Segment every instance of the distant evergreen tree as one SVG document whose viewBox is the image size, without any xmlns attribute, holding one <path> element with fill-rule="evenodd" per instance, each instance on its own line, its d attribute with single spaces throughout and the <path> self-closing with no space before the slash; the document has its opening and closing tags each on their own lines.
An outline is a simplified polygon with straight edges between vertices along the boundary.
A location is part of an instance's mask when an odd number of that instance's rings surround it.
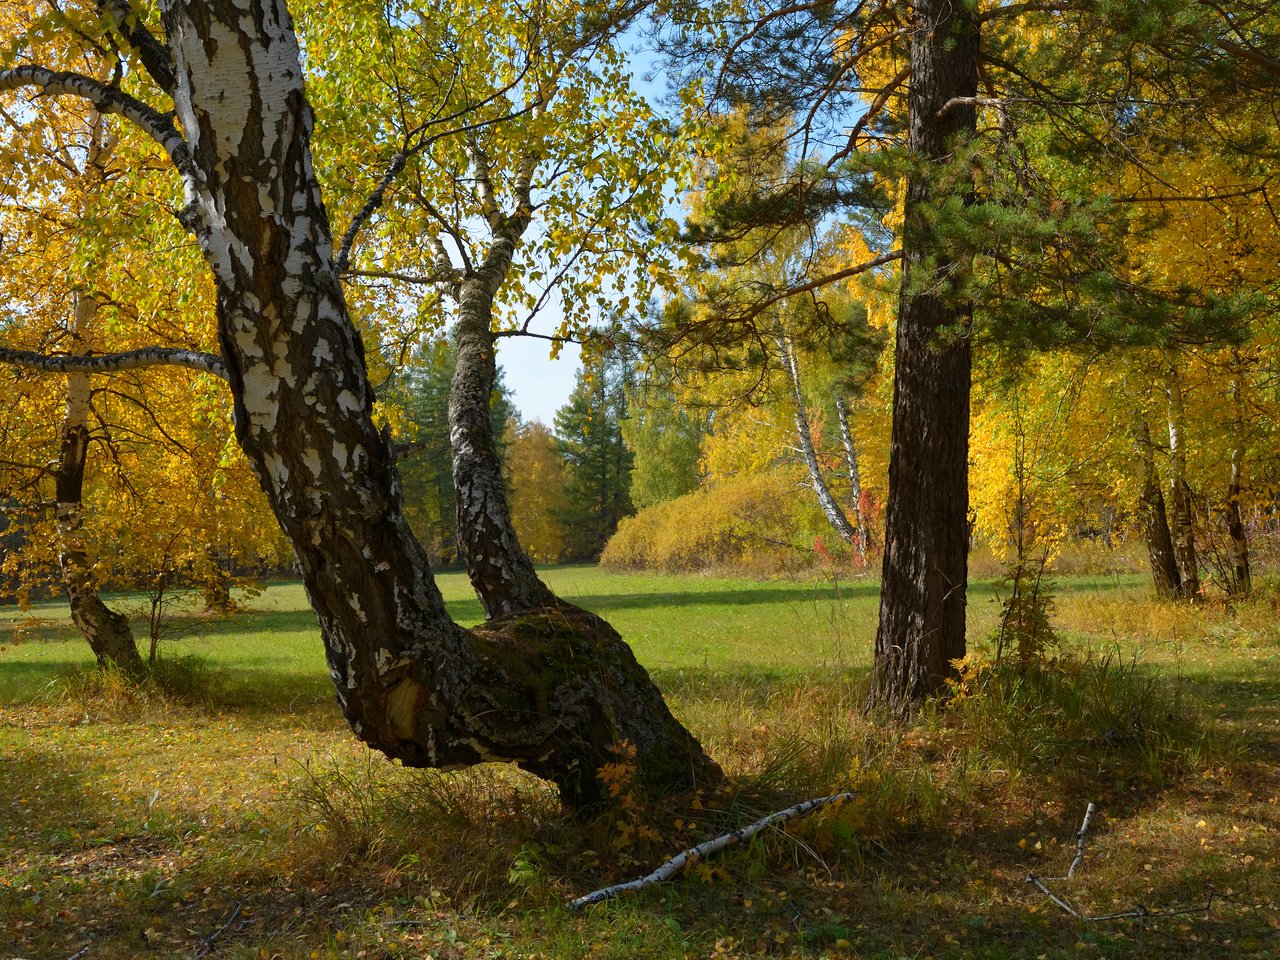
<svg viewBox="0 0 1280 960">
<path fill-rule="evenodd" d="M 631 498 L 635 507 L 641 509 L 679 497 L 696 489 L 702 477 L 700 463 L 701 443 L 709 428 L 711 415 L 709 409 L 692 408 L 682 403 L 671 381 L 670 362 L 660 356 L 653 359 L 626 389 L 628 415 L 622 424 L 622 434 L 634 459 L 631 489 Z"/>
<path fill-rule="evenodd" d="M 415 353 L 410 363 L 399 375 L 389 391 L 390 397 L 402 405 L 415 430 L 409 453 L 400 465 L 400 469 L 406 516 L 434 566 L 451 566 L 459 563 L 454 482 L 452 474 L 448 413 L 450 386 L 455 366 L 455 349 L 448 339 L 440 339 L 427 344 Z M 491 399 L 495 437 L 505 437 L 508 423 L 519 419 L 499 370 L 497 384 Z"/>
<path fill-rule="evenodd" d="M 631 377 L 632 361 L 625 353 L 612 349 L 596 354 L 586 353 L 576 386 L 567 403 L 556 412 L 555 425 L 559 451 L 566 464 L 568 505 L 563 518 L 568 534 L 569 559 L 596 558 L 622 518 L 634 512 L 630 491 L 634 457 L 624 442 L 622 426 L 627 417 L 626 386 Z"/>
</svg>

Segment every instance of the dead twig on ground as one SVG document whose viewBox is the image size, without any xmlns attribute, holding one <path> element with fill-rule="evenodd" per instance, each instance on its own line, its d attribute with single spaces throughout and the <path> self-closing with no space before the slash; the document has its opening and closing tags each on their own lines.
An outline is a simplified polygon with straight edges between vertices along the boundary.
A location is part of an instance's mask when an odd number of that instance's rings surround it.
<svg viewBox="0 0 1280 960">
<path fill-rule="evenodd" d="M 196 954 L 197 958 L 203 957 L 210 953 L 214 944 L 239 916 L 243 905 L 243 901 L 238 901 L 224 923 L 209 937 L 204 940 Z"/>
</svg>

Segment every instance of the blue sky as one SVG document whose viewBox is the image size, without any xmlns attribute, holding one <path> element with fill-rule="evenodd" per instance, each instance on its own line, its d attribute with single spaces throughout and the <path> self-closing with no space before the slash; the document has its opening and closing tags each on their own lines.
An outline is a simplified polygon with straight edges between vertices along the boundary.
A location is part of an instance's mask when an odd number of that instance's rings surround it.
<svg viewBox="0 0 1280 960">
<path fill-rule="evenodd" d="M 498 341 L 497 361 L 503 367 L 505 384 L 512 392 L 515 404 L 523 421 L 538 420 L 553 428 L 555 411 L 566 402 L 574 387 L 580 354 L 578 347 L 572 344 L 565 346 L 556 360 L 549 360 L 550 341 L 531 338 L 509 337 Z M 540 332 L 547 332 L 556 325 L 557 318 L 547 316 L 534 326 Z"/>
</svg>

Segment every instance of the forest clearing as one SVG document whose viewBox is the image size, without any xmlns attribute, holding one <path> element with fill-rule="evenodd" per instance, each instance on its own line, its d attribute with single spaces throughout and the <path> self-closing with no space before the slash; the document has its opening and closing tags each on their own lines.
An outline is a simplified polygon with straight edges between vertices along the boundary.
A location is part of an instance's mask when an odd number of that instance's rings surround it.
<svg viewBox="0 0 1280 960">
<path fill-rule="evenodd" d="M 0 959 L 396 957 L 1239 958 L 1280 956 L 1276 836 L 1280 797 L 1280 0 L 0 0 Z"/>
<path fill-rule="evenodd" d="M 353 740 L 333 702 L 313 619 L 297 585 L 275 584 L 231 619 L 177 618 L 164 649 L 172 692 L 137 691 L 99 677 L 60 605 L 0 613 L 0 758 L 0 955 L 22 957 L 282 957 L 582 958 L 785 957 L 1274 957 L 1280 942 L 1280 634 L 1270 580 L 1247 604 L 1193 607 L 1149 599 L 1140 577 L 1122 574 L 1062 578 L 1054 616 L 1065 637 L 1053 655 L 1071 663 L 1046 687 L 1004 676 L 997 697 L 972 697 L 900 729 L 875 723 L 862 712 L 876 599 L 873 581 L 754 581 L 610 574 L 580 565 L 543 571 L 556 590 L 618 623 L 676 710 L 732 777 L 726 792 L 654 806 L 622 787 L 605 813 L 582 822 L 562 813 L 549 787 L 500 765 L 444 774 L 395 767 Z M 681 849 L 795 801 L 849 789 L 855 800 L 719 854 L 671 882 L 574 914 L 564 902 L 607 883 L 633 879 Z M 1129 916 L 1093 924 L 1066 915 L 1025 879 L 1064 876 L 1077 850 L 1076 834 L 1088 802 L 1098 806 L 1076 876 L 1051 887 L 1084 914 Z M 991 581 L 975 583 L 971 629 L 979 652 L 998 619 Z M 461 574 L 440 577 L 453 614 L 465 623 L 483 616 Z"/>
</svg>

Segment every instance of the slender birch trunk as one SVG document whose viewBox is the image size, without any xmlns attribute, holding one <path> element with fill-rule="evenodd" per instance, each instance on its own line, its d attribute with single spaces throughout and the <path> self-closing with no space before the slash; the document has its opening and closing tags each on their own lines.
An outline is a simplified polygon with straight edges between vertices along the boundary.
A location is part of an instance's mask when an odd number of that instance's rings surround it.
<svg viewBox="0 0 1280 960">
<path fill-rule="evenodd" d="M 558 599 L 539 578 L 532 562 L 519 542 L 511 517 L 493 431 L 490 401 L 497 380 L 494 341 L 491 331 L 494 295 L 510 261 L 509 251 L 503 263 L 487 263 L 479 275 L 462 282 L 459 299 L 459 315 L 454 335 L 457 351 L 457 362 L 450 392 L 449 418 L 457 512 L 458 541 L 473 586 L 489 618 L 554 605 Z"/>
<path fill-rule="evenodd" d="M 860 474 L 859 458 L 850 425 L 850 419 L 847 405 L 843 397 L 837 397 L 835 403 L 843 447 L 845 451 L 857 537 L 855 543 L 861 565 L 865 568 L 870 541 L 870 532 L 863 508 L 863 493 Z"/>
<path fill-rule="evenodd" d="M 1197 599 L 1201 592 L 1195 536 L 1191 490 L 1187 481 L 1187 466 L 1184 399 L 1178 365 L 1178 356 L 1175 350 L 1167 349 L 1165 353 L 1166 364 L 1165 375 L 1171 472 L 1170 477 L 1170 502 L 1172 506 L 1172 530 L 1174 549 L 1181 575 L 1178 597 L 1185 599 Z"/>
<path fill-rule="evenodd" d="M 818 459 L 806 410 L 797 359 L 789 336 L 784 332 L 779 332 L 775 338 L 781 362 L 788 379 L 793 405 L 797 440 L 809 477 L 809 485 L 814 491 L 824 515 L 841 539 L 847 543 L 855 544 L 859 541 L 858 533 L 831 492 Z"/>
<path fill-rule="evenodd" d="M 1241 509 L 1244 463 L 1244 429 L 1243 378 L 1239 369 L 1240 358 L 1237 351 L 1234 358 L 1236 363 L 1230 391 L 1235 410 L 1234 425 L 1230 455 L 1230 472 L 1226 503 L 1227 519 L 1227 530 L 1231 545 L 1232 575 L 1228 590 L 1233 596 L 1246 597 L 1251 596 L 1252 582 L 1248 540 Z"/>
<path fill-rule="evenodd" d="M 83 491 L 89 443 L 90 377 L 85 373 L 69 373 L 67 377 L 67 390 L 59 454 L 55 469 L 56 519 L 59 564 L 73 622 L 89 644 L 100 666 L 115 666 L 130 676 L 141 674 L 143 664 L 127 617 L 109 608 L 101 599 L 93 562 L 84 539 Z M 91 326 L 96 312 L 96 303 L 89 294 L 75 293 L 71 334 L 78 354 L 84 353 L 82 338 Z"/>
<path fill-rule="evenodd" d="M 1140 412 L 1136 412 L 1133 433 L 1133 440 L 1140 472 L 1141 489 L 1138 506 L 1138 512 L 1148 553 L 1149 563 L 1156 595 L 1170 600 L 1180 595 L 1181 579 L 1167 517 L 1166 506 L 1155 462 L 1149 428 L 1145 419 Z"/>
</svg>

